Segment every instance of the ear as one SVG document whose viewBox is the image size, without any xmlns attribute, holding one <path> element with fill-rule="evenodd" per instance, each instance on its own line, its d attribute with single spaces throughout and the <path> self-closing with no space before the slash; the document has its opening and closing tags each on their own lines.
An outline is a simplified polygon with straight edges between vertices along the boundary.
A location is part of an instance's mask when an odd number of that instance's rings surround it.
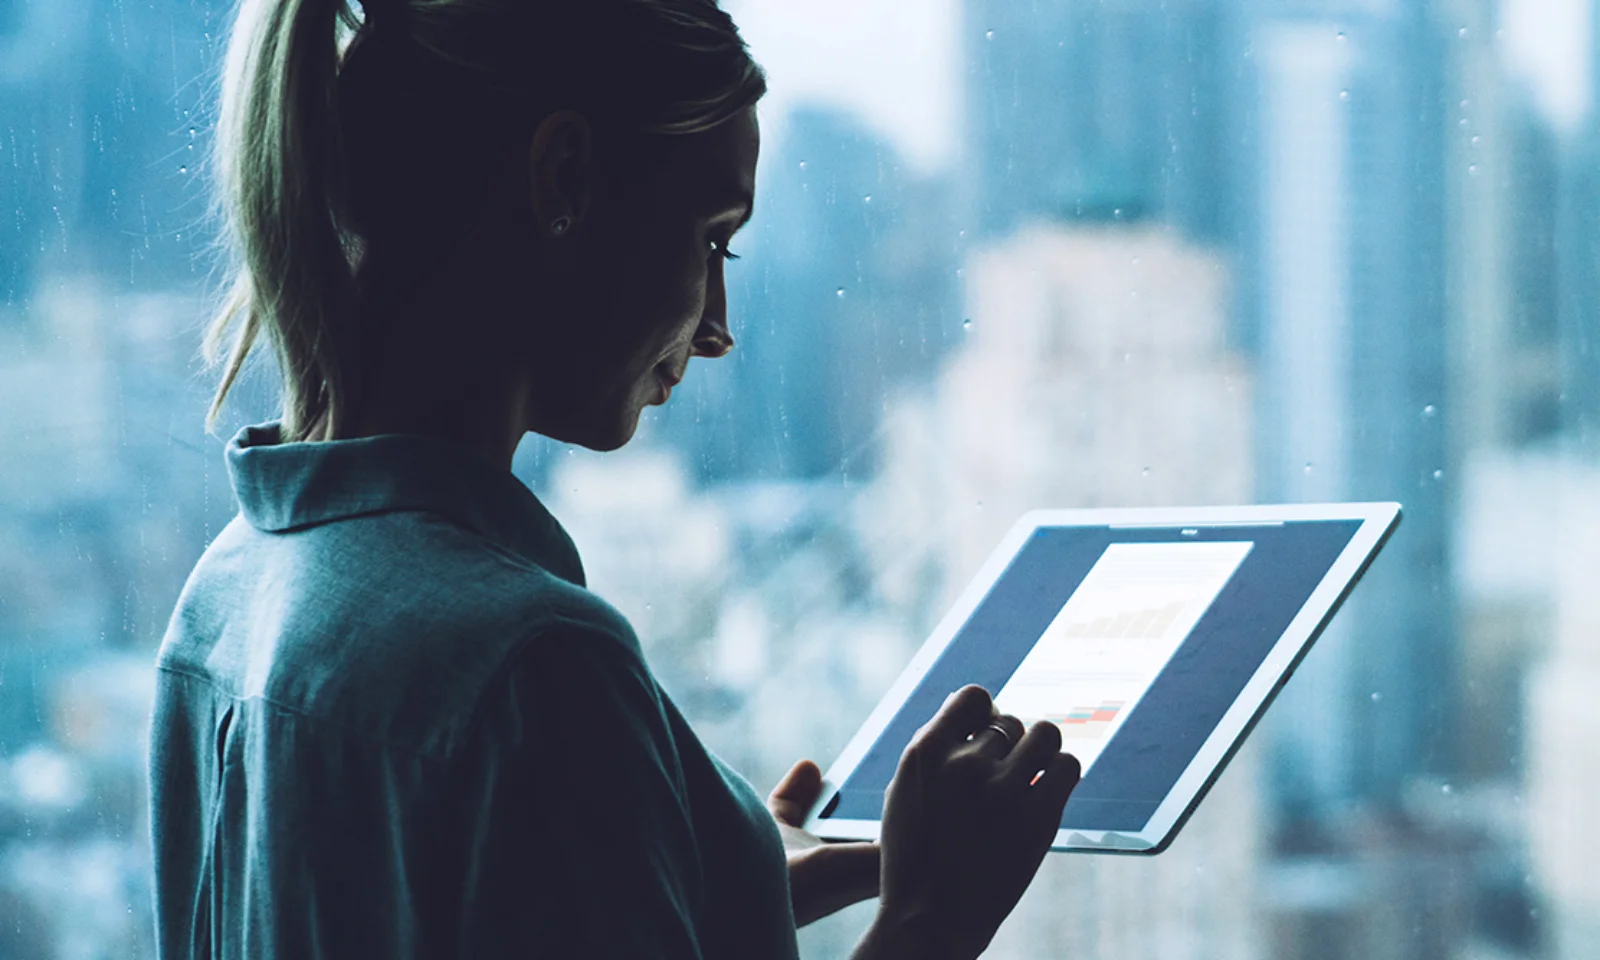
<svg viewBox="0 0 1600 960">
<path fill-rule="evenodd" d="M 569 233 L 580 223 L 587 212 L 593 188 L 593 130 L 586 118 L 572 110 L 562 110 L 545 117 L 534 133 L 528 153 L 530 197 L 536 225 L 545 235 L 554 238 Z"/>
</svg>

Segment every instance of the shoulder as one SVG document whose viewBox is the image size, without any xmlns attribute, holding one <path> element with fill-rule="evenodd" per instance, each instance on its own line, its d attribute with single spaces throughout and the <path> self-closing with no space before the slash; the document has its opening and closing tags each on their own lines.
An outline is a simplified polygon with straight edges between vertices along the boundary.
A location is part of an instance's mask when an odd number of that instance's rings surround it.
<svg viewBox="0 0 1600 960">
<path fill-rule="evenodd" d="M 503 696 L 510 680 L 540 658 L 529 651 L 575 651 L 616 668 L 642 670 L 638 641 L 626 618 L 597 595 L 440 517 L 420 512 L 397 512 L 337 522 L 289 535 L 263 533 L 236 519 L 207 550 L 185 588 L 163 644 L 160 663 L 168 670 L 200 677 L 235 697 L 261 697 L 298 716 L 358 736 L 441 759 L 454 751 L 487 697 Z"/>
</svg>

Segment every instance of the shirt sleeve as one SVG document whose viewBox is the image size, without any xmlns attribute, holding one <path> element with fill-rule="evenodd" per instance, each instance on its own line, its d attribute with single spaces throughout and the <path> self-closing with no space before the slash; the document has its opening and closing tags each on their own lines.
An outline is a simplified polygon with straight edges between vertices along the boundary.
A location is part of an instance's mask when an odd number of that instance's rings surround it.
<svg viewBox="0 0 1600 960">
<path fill-rule="evenodd" d="M 467 832 L 461 956 L 486 957 L 611 957 L 650 960 L 701 960 L 702 947 L 696 924 L 700 912 L 701 862 L 679 758 L 658 688 L 631 638 L 600 626 L 565 622 L 529 642 L 480 718 L 481 747 L 463 774 L 478 781 L 473 809 L 464 811 Z"/>
</svg>

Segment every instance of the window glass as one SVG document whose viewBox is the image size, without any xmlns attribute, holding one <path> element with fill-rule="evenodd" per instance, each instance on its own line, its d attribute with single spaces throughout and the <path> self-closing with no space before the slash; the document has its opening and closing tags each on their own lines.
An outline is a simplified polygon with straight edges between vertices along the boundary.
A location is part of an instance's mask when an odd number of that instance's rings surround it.
<svg viewBox="0 0 1600 960">
<path fill-rule="evenodd" d="M 1027 508 L 1374 499 L 1404 503 L 1402 528 L 1171 850 L 1153 859 L 1054 854 L 994 945 L 993 957 L 1579 958 L 1600 942 L 1599 690 L 1600 462 L 1600 118 L 1594 102 L 1597 25 L 1585 4 L 1563 0 L 929 0 L 727 0 L 770 77 L 755 221 L 736 241 L 728 278 L 737 347 L 727 360 L 703 361 L 625 450 L 600 456 L 530 437 L 515 466 L 577 539 L 594 588 L 632 618 L 658 676 L 708 743 L 764 791 L 798 758 L 833 759 L 1006 529 Z M 153 956 L 143 750 L 155 648 L 188 570 L 234 510 L 220 451 L 234 428 L 272 415 L 271 370 L 255 368 L 216 433 L 203 429 L 211 382 L 195 356 L 218 286 L 204 170 L 220 50 L 232 4 L 0 0 L 0 958 Z M 806 956 L 842 957 L 872 916 L 867 903 L 802 931 Z"/>
</svg>

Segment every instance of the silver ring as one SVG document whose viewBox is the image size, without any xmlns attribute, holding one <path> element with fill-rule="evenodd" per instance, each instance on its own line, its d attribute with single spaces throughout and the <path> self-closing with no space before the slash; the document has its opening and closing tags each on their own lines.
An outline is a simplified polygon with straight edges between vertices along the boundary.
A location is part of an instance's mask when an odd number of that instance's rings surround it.
<svg viewBox="0 0 1600 960">
<path fill-rule="evenodd" d="M 1004 738 L 1008 745 L 1008 749 L 1015 747 L 1017 741 L 1013 740 L 1008 729 L 997 721 L 991 721 L 986 725 L 986 729 L 993 730 L 999 733 Z"/>
</svg>

